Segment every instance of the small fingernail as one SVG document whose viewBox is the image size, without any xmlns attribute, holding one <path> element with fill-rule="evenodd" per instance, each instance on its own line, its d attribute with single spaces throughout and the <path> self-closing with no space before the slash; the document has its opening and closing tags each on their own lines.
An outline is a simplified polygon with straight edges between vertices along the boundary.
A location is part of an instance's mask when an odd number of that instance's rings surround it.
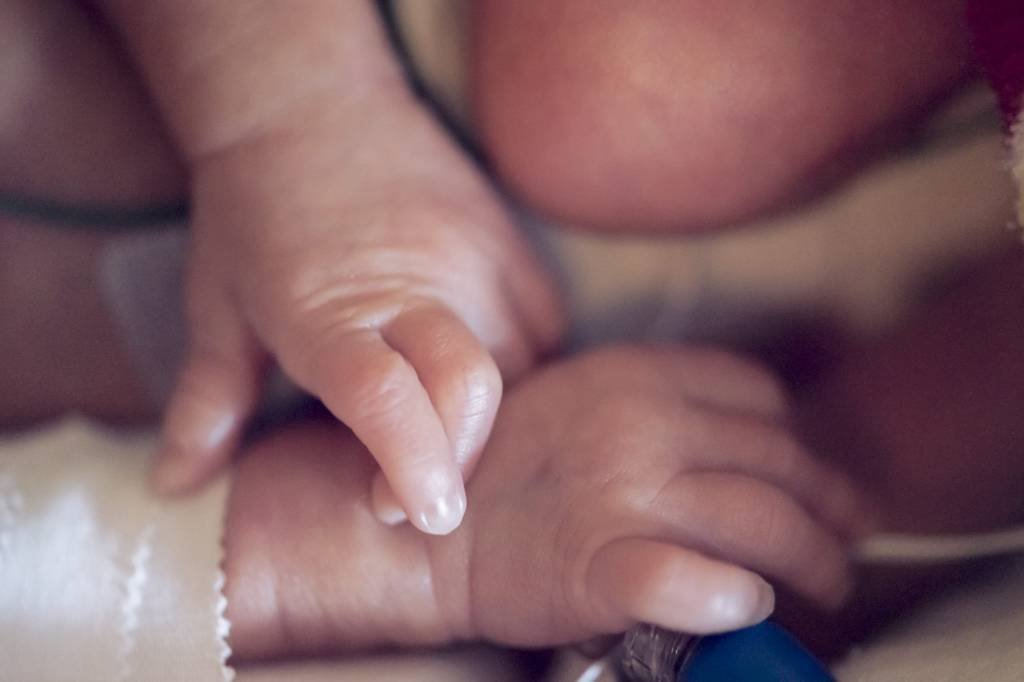
<svg viewBox="0 0 1024 682">
<path fill-rule="evenodd" d="M 378 520 L 389 526 L 397 526 L 407 521 L 408 517 L 404 510 L 396 504 L 394 505 L 387 505 L 375 504 L 374 513 Z"/>
<path fill-rule="evenodd" d="M 773 612 L 775 608 L 775 593 L 773 587 L 767 582 L 760 578 L 757 590 L 757 605 L 752 614 L 755 623 L 761 622 L 770 616 Z"/>
<path fill-rule="evenodd" d="M 207 409 L 192 404 L 176 405 L 169 411 L 162 431 L 160 451 L 150 481 L 154 489 L 161 495 L 175 495 L 184 492 L 194 484 L 207 459 L 215 456 L 217 451 L 225 448 L 236 432 L 239 422 L 238 417 L 230 412 Z"/>
<path fill-rule="evenodd" d="M 371 498 L 373 512 L 377 519 L 388 526 L 396 526 L 408 520 L 407 514 L 398 502 L 390 486 L 382 475 L 378 474 L 372 483 Z"/>
<path fill-rule="evenodd" d="M 418 527 L 425 532 L 435 535 L 445 535 L 451 533 L 460 525 L 466 510 L 466 499 L 463 485 L 456 485 L 447 493 L 436 497 L 418 516 Z"/>
<path fill-rule="evenodd" d="M 164 450 L 158 457 L 150 477 L 150 483 L 152 487 L 159 495 L 166 496 L 176 495 L 184 491 L 192 482 L 194 468 L 189 460 L 178 452 L 173 450 Z"/>
<path fill-rule="evenodd" d="M 750 584 L 752 589 L 731 591 L 719 595 L 712 601 L 710 611 L 712 616 L 723 629 L 728 629 L 749 626 L 763 621 L 774 611 L 775 599 L 774 591 L 770 584 L 755 575 Z"/>
</svg>

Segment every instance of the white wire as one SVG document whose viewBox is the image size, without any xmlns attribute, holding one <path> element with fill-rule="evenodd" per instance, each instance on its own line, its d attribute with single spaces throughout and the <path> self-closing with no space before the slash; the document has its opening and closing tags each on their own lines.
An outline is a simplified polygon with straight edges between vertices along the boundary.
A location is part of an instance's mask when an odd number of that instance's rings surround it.
<svg viewBox="0 0 1024 682">
<path fill-rule="evenodd" d="M 610 670 L 611 663 L 610 658 L 607 656 L 595 661 L 584 670 L 575 682 L 598 682 L 603 675 Z"/>
<path fill-rule="evenodd" d="M 884 533 L 867 538 L 857 549 L 856 556 L 860 563 L 871 564 L 920 563 L 953 561 L 1024 552 L 1024 525 L 996 531 L 971 534 L 934 536 Z"/>
</svg>

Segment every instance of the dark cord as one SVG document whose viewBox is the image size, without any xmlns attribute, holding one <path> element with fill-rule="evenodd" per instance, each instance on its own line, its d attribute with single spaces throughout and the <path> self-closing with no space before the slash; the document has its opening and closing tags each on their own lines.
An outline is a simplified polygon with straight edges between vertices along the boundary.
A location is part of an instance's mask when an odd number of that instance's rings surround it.
<svg viewBox="0 0 1024 682">
<path fill-rule="evenodd" d="M 118 231 L 143 228 L 152 228 L 186 221 L 189 213 L 188 201 L 179 200 L 162 204 L 122 205 L 99 203 L 75 203 L 0 192 L 0 214 L 74 228 Z"/>
</svg>

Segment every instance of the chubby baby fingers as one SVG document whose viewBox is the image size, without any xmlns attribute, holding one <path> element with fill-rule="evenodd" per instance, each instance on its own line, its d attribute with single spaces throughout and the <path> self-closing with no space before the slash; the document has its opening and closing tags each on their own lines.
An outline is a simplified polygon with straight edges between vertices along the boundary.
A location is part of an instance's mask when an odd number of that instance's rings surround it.
<svg viewBox="0 0 1024 682">
<path fill-rule="evenodd" d="M 376 459 L 407 516 L 418 529 L 431 534 L 447 534 L 459 526 L 465 511 L 466 499 L 462 475 L 440 418 L 415 369 L 403 355 L 388 345 L 376 330 L 345 331 L 310 340 L 306 349 L 294 354 L 280 354 L 279 359 L 286 372 L 305 388 L 319 397 L 333 414 L 350 428 Z"/>
<path fill-rule="evenodd" d="M 626 629 L 637 622 L 647 622 L 670 629 L 697 634 L 706 634 L 736 629 L 757 623 L 769 616 L 774 607 L 774 592 L 770 585 L 754 573 L 738 567 L 671 544 L 640 538 L 626 538 L 612 541 L 598 550 L 592 558 L 586 577 L 586 617 L 595 619 L 590 625 L 601 631 L 615 632 Z"/>
<path fill-rule="evenodd" d="M 668 483 L 648 505 L 645 512 L 652 531 L 656 536 L 776 578 L 797 592 L 827 607 L 837 607 L 843 602 L 851 586 L 849 557 L 839 539 L 783 490 L 761 480 L 740 474 L 705 472 L 678 476 Z"/>
<path fill-rule="evenodd" d="M 688 444 L 688 455 L 696 460 L 690 462 L 712 470 L 740 473 L 763 480 L 780 488 L 790 494 L 820 520 L 844 536 L 857 537 L 863 534 L 869 522 L 869 516 L 859 493 L 848 479 L 811 454 L 783 425 L 773 420 L 708 410 L 692 413 L 695 418 L 680 420 L 677 425 Z"/>
</svg>

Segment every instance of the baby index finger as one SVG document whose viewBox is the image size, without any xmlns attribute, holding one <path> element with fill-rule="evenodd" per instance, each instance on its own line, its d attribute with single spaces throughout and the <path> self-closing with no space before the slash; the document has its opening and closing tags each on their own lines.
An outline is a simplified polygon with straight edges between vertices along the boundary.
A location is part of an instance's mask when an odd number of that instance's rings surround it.
<svg viewBox="0 0 1024 682">
<path fill-rule="evenodd" d="M 353 431 L 377 461 L 413 525 L 429 534 L 447 534 L 459 526 L 465 511 L 466 499 L 462 476 L 440 418 L 413 367 L 374 331 L 356 331 L 318 344 L 318 353 L 292 376 L 321 399 L 330 411 Z"/>
<path fill-rule="evenodd" d="M 399 316 L 384 329 L 382 335 L 385 341 L 411 364 L 441 420 L 457 461 L 467 479 L 491 430 L 502 393 L 502 377 L 493 359 L 472 331 L 449 308 L 438 305 L 411 310 Z"/>
</svg>

